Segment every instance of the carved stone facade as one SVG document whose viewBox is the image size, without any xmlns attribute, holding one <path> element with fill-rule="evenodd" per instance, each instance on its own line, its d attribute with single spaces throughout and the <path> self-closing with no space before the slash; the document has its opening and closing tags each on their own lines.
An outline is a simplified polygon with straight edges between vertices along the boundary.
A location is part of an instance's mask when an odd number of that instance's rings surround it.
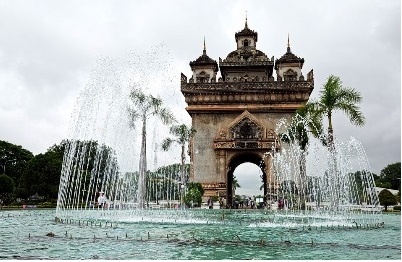
<svg viewBox="0 0 402 262">
<path fill-rule="evenodd" d="M 274 62 L 274 57 L 268 58 L 266 54 L 256 49 L 256 43 L 258 39 L 258 33 L 249 29 L 246 20 L 245 28 L 235 34 L 237 49 L 229 54 L 226 59 L 219 58 L 219 66 L 221 77 L 216 81 L 216 74 L 219 70 L 215 61 L 207 56 L 204 43 L 203 55 L 196 60 L 189 63 L 194 74 L 188 82 L 186 75 L 181 74 L 181 91 L 187 104 L 186 110 L 192 118 L 192 126 L 196 132 L 189 146 L 189 152 L 192 165 L 191 169 L 190 180 L 202 183 L 205 191 L 204 197 L 215 195 L 224 196 L 230 205 L 232 198 L 232 179 L 235 168 L 242 163 L 250 162 L 259 166 L 263 174 L 264 190 L 264 196 L 278 185 L 270 171 L 270 156 L 282 148 L 275 130 L 277 123 L 283 118 L 288 119 L 292 117 L 297 109 L 306 103 L 314 87 L 314 81 L 312 69 L 307 75 L 307 81 L 300 71 L 305 60 L 297 57 L 291 53 L 289 43 L 286 54 Z M 276 81 L 272 74 L 276 70 Z"/>
</svg>

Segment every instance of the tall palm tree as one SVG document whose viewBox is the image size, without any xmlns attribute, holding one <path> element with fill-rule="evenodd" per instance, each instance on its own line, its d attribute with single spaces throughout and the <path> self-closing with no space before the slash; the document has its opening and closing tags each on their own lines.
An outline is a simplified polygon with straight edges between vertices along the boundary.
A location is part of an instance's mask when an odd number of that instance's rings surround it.
<svg viewBox="0 0 402 262">
<path fill-rule="evenodd" d="M 318 101 L 316 104 L 316 108 L 319 114 L 328 118 L 328 130 L 327 143 L 331 156 L 332 161 L 329 162 L 330 165 L 329 170 L 330 174 L 334 179 L 334 189 L 331 196 L 333 207 L 335 208 L 339 205 L 340 193 L 340 187 L 341 180 L 338 173 L 337 160 L 335 154 L 335 149 L 333 131 L 332 116 L 334 111 L 339 110 L 345 113 L 348 117 L 351 123 L 360 126 L 364 125 L 365 119 L 358 105 L 362 101 L 362 97 L 358 91 L 349 87 L 343 87 L 342 83 L 339 77 L 332 75 L 330 75 L 320 92 L 320 96 Z"/>
<path fill-rule="evenodd" d="M 282 141 L 288 143 L 296 141 L 302 151 L 305 151 L 309 142 L 308 133 L 311 133 L 314 137 L 322 139 L 322 132 L 323 134 L 322 125 L 322 117 L 321 113 L 317 110 L 315 110 L 315 103 L 307 103 L 296 111 L 296 115 L 293 117 L 291 122 L 286 133 L 280 135 Z M 326 141 L 321 141 L 324 143 Z"/>
<path fill-rule="evenodd" d="M 185 149 L 186 144 L 188 143 L 195 133 L 195 129 L 188 127 L 184 124 L 180 124 L 182 125 L 177 125 L 171 126 L 169 133 L 174 136 L 176 137 L 174 138 L 165 138 L 162 143 L 162 149 L 165 151 L 169 150 L 172 144 L 174 143 L 178 143 L 181 147 L 181 182 L 184 183 L 185 165 L 186 158 Z"/>
<path fill-rule="evenodd" d="M 147 121 L 150 117 L 155 116 L 161 120 L 163 124 L 169 124 L 175 121 L 173 114 L 169 109 L 163 106 L 163 102 L 161 98 L 154 97 L 151 94 L 147 95 L 143 93 L 141 89 L 134 89 L 130 94 L 130 98 L 134 106 L 133 108 L 129 108 L 130 122 L 130 126 L 134 128 L 136 123 L 136 120 L 140 119 L 142 123 L 141 140 L 141 146 L 139 166 L 139 178 L 137 194 L 137 198 L 139 207 L 143 208 L 145 203 L 146 187 L 146 173 L 147 169 L 146 150 L 146 125 Z"/>
<path fill-rule="evenodd" d="M 282 141 L 288 143 L 297 141 L 300 148 L 301 152 L 299 160 L 300 176 L 300 186 L 301 202 L 303 202 L 305 198 L 305 193 L 307 186 L 306 161 L 307 147 L 309 142 L 309 138 L 308 133 L 310 133 L 315 137 L 321 139 L 322 143 L 326 143 L 325 139 L 322 134 L 323 133 L 322 122 L 322 116 L 315 108 L 315 103 L 306 103 L 303 107 L 299 108 L 296 112 L 296 114 L 293 118 L 286 133 L 280 135 Z"/>
<path fill-rule="evenodd" d="M 239 184 L 237 179 L 236 176 L 233 176 L 232 183 L 232 194 L 233 198 L 235 195 L 235 191 L 236 189 L 241 187 L 240 184 Z"/>
<path fill-rule="evenodd" d="M 162 143 L 162 149 L 165 151 L 169 150 L 169 149 L 173 143 L 178 143 L 181 147 L 181 178 L 180 176 L 181 184 L 184 185 L 185 183 L 185 163 L 186 159 L 185 148 L 186 144 L 188 143 L 195 133 L 195 129 L 189 127 L 184 124 L 180 124 L 182 125 L 175 125 L 171 126 L 169 133 L 175 137 L 176 138 L 165 138 Z"/>
<path fill-rule="evenodd" d="M 333 135 L 333 131 L 332 116 L 334 111 L 339 110 L 344 112 L 348 117 L 351 123 L 360 126 L 364 125 L 365 119 L 357 104 L 362 101 L 362 97 L 358 91 L 352 88 L 348 87 L 343 87 L 340 78 L 334 75 L 330 75 L 327 80 L 320 92 L 320 96 L 318 101 L 316 104 L 318 112 L 323 116 L 327 116 L 328 120 L 328 131 L 327 144 L 330 150 L 334 151 Z"/>
</svg>

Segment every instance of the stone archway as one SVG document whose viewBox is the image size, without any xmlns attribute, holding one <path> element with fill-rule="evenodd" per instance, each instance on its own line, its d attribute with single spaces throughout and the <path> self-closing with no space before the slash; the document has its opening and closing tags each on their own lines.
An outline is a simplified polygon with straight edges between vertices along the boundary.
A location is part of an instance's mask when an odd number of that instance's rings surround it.
<svg viewBox="0 0 402 262">
<path fill-rule="evenodd" d="M 253 152 L 239 152 L 241 153 L 234 154 L 232 158 L 228 161 L 227 182 L 226 191 L 227 207 L 232 206 L 234 196 L 233 193 L 233 188 L 232 184 L 233 180 L 233 174 L 236 168 L 241 164 L 249 162 L 258 166 L 262 173 L 264 193 L 264 197 L 267 193 L 267 176 L 266 171 L 267 171 L 265 162 L 263 160 L 264 154 Z M 264 199 L 265 202 L 265 196 Z"/>
<path fill-rule="evenodd" d="M 216 168 L 219 179 L 223 182 L 219 184 L 218 195 L 226 198 L 227 207 L 231 205 L 233 197 L 232 192 L 232 187 L 233 173 L 236 167 L 243 163 L 249 162 L 255 164 L 260 167 L 263 175 L 264 187 L 264 200 L 268 190 L 277 183 L 273 178 L 269 169 L 270 163 L 270 156 L 269 152 L 275 152 L 279 150 L 281 146 L 277 134 L 271 129 L 267 128 L 267 124 L 265 124 L 262 118 L 257 118 L 258 114 L 254 115 L 246 110 L 225 126 L 221 125 L 218 133 L 214 140 L 214 147 L 216 160 Z"/>
</svg>

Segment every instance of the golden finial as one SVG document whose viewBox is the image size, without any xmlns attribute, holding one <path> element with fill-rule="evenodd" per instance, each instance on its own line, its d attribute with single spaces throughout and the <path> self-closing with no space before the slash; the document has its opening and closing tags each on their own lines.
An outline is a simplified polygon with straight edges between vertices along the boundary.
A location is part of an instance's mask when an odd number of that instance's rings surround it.
<svg viewBox="0 0 402 262">
<path fill-rule="evenodd" d="M 288 34 L 288 47 L 290 47 L 289 32 Z"/>
<path fill-rule="evenodd" d="M 246 15 L 245 24 L 245 28 L 248 28 L 247 19 L 247 12 L 246 10 Z"/>
</svg>

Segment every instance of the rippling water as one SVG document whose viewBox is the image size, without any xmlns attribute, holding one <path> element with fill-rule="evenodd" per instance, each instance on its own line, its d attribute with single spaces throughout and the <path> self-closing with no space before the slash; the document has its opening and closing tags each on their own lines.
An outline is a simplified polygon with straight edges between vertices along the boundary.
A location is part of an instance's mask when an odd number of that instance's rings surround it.
<svg viewBox="0 0 402 262">
<path fill-rule="evenodd" d="M 199 210 L 187 211 L 177 217 L 177 211 L 149 212 L 149 216 L 132 214 L 133 220 L 128 217 L 121 218 L 118 222 L 110 220 L 105 214 L 98 219 L 55 222 L 55 210 L 18 210 L 8 211 L 0 210 L 0 259 L 164 259 L 174 260 L 179 259 L 329 259 L 341 260 L 346 259 L 401 259 L 401 222 L 399 214 L 382 214 L 380 220 L 386 224 L 383 228 L 357 228 L 322 225 L 310 228 L 306 226 L 288 227 L 269 224 L 269 214 L 262 211 L 240 210 L 233 211 L 225 210 Z M 159 217 L 162 213 L 166 215 L 165 221 Z M 52 231 L 55 236 L 45 236 Z M 158 217 L 158 220 L 149 219 Z"/>
</svg>

